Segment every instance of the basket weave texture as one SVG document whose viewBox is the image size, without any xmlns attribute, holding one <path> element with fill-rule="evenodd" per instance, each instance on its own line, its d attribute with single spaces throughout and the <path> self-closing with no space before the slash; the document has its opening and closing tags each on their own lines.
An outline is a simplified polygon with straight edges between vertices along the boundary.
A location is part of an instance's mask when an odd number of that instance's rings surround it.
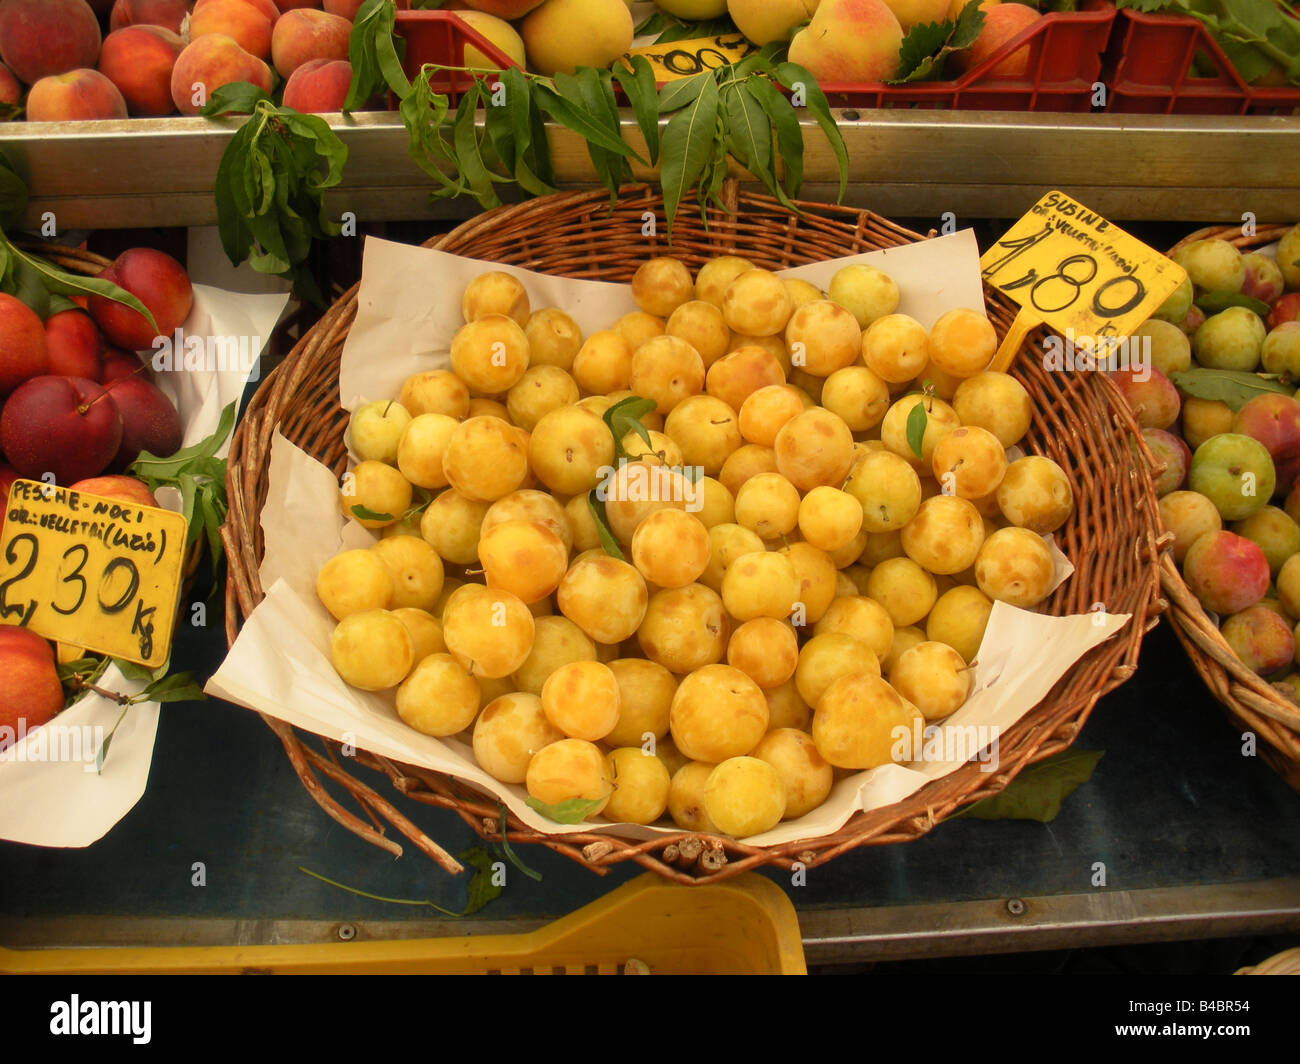
<svg viewBox="0 0 1300 1064">
<path fill-rule="evenodd" d="M 1163 554 L 1160 571 L 1162 591 L 1170 603 L 1169 620 L 1194 667 L 1234 724 L 1260 737 L 1259 753 L 1293 789 L 1300 790 L 1300 707 L 1289 696 L 1245 665 L 1227 643 L 1217 624 L 1191 592 L 1173 560 L 1172 553 Z M 1265 246 L 1279 239 L 1291 226 L 1259 226 L 1252 236 L 1244 236 L 1239 226 L 1213 227 L 1194 232 L 1175 245 L 1172 251 L 1196 239 L 1224 239 L 1245 251 Z"/>
<path fill-rule="evenodd" d="M 628 859 L 680 883 L 714 881 L 760 866 L 816 866 L 857 847 L 908 841 L 922 836 L 961 805 L 998 793 L 1024 766 L 1068 748 L 1099 698 L 1128 679 L 1136 668 L 1141 638 L 1158 620 L 1158 512 L 1151 479 L 1154 463 L 1120 394 L 1104 375 L 1047 372 L 1040 330 L 1030 336 L 1011 371 L 1029 390 L 1035 409 L 1025 448 L 1052 458 L 1067 471 L 1077 507 L 1056 541 L 1077 569 L 1040 609 L 1054 615 L 1085 613 L 1101 602 L 1110 613 L 1132 613 L 1133 622 L 1075 663 L 1041 703 L 1000 739 L 1000 770 L 984 773 L 976 761 L 887 808 L 858 814 L 832 835 L 763 848 L 727 838 L 676 832 L 637 842 L 594 833 L 545 836 L 503 813 L 495 799 L 451 778 L 359 751 L 351 761 L 386 774 L 399 794 L 456 812 L 485 839 L 538 843 L 565 854 L 598 873 Z M 674 255 L 694 270 L 717 254 L 740 254 L 762 268 L 777 269 L 925 240 L 871 212 L 804 202 L 799 216 L 767 196 L 740 192 L 731 183 L 724 192 L 735 212 L 710 211 L 707 231 L 696 211 L 677 215 L 671 246 L 664 236 L 662 198 L 642 185 L 625 188 L 613 209 L 603 192 L 560 193 L 481 214 L 427 246 L 467 257 L 570 277 L 629 282 L 637 266 L 653 255 Z M 342 437 L 348 415 L 339 406 L 338 373 L 343 344 L 356 313 L 356 285 L 333 306 L 260 387 L 235 433 L 227 475 L 231 510 L 223 534 L 229 558 L 226 623 L 229 642 L 264 594 L 257 576 L 263 547 L 259 516 L 265 498 L 271 440 L 276 429 L 341 476 L 348 460 Z M 303 783 L 331 817 L 377 845 L 400 854 L 381 817 L 444 868 L 456 869 L 454 860 L 334 755 L 338 745 L 318 738 L 310 746 L 288 724 L 263 717 L 282 742 Z M 988 311 L 1000 336 L 1006 333 L 1017 310 L 1004 296 L 987 290 Z M 344 808 L 323 786 L 322 777 L 342 786 L 362 808 L 362 817 Z M 643 236 L 647 212 L 658 220 L 657 235 Z"/>
</svg>

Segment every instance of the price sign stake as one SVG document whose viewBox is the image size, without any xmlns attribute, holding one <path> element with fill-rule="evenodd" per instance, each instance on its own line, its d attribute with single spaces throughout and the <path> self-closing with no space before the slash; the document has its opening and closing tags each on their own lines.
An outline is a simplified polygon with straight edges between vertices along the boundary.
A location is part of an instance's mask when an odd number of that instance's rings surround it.
<svg viewBox="0 0 1300 1064">
<path fill-rule="evenodd" d="M 983 279 L 1020 305 L 1020 310 L 989 369 L 1006 372 L 1028 333 L 1044 321 L 1061 334 L 1087 338 L 1094 343 L 1100 359 L 1105 343 L 1129 337 L 1187 278 L 1184 270 L 1161 253 L 1145 245 L 1062 192 L 1052 191 L 1041 198 L 1009 231 L 980 258 Z"/>
<path fill-rule="evenodd" d="M 181 514 L 20 479 L 10 489 L 3 535 L 0 539 L 0 623 L 27 627 L 43 636 L 157 669 L 169 656 L 180 589 L 188 523 Z"/>
</svg>

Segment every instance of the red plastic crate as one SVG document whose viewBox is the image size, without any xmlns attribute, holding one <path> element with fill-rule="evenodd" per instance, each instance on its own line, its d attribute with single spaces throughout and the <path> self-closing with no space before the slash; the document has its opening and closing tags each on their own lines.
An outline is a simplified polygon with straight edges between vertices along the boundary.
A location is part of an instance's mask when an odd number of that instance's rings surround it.
<svg viewBox="0 0 1300 1064">
<path fill-rule="evenodd" d="M 474 47 L 502 68 L 519 66 L 491 42 L 453 12 L 438 10 L 397 10 L 394 30 L 406 43 L 402 66 L 408 78 L 414 78 L 424 64 L 440 64 L 450 66 L 465 66 L 464 50 L 467 45 Z M 436 91 L 452 96 L 454 102 L 473 82 L 475 75 L 458 71 L 447 71 L 430 81 Z"/>
<path fill-rule="evenodd" d="M 1021 32 L 981 64 L 952 81 L 915 83 L 907 85 L 822 83 L 822 88 L 833 107 L 894 108 L 1059 112 L 1090 112 L 1095 83 L 1101 79 L 1104 58 L 1117 12 L 1111 2 L 1086 3 L 1085 10 L 1071 13 L 1049 13 Z M 1023 77 L 992 74 L 993 68 L 1026 45 L 1029 49 L 1028 74 Z"/>
<path fill-rule="evenodd" d="M 1193 17 L 1146 14 L 1125 9 L 1121 11 L 1108 60 L 1108 112 L 1145 114 L 1260 115 L 1300 113 L 1300 88 L 1251 86 L 1244 81 L 1204 25 Z M 1213 76 L 1196 76 L 1193 65 L 1198 53 L 1218 71 Z"/>
</svg>

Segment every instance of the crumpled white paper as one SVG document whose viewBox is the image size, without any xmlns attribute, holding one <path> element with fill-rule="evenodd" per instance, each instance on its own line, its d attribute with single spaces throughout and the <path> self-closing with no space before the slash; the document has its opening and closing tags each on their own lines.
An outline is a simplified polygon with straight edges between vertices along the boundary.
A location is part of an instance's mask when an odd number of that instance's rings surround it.
<svg viewBox="0 0 1300 1064">
<path fill-rule="evenodd" d="M 101 773 L 95 771 L 96 752 L 122 711 L 114 701 L 91 692 L 45 726 L 34 730 L 0 753 L 0 839 L 52 847 L 85 847 L 99 840 L 137 804 L 147 784 L 160 710 L 158 702 L 132 704 L 115 733 Z M 287 303 L 288 295 L 244 295 L 195 283 L 193 309 L 181 329 L 184 337 L 225 337 L 248 337 L 248 351 L 260 357 Z M 183 446 L 189 446 L 213 434 L 225 405 L 238 401 L 257 364 L 246 366 L 236 360 L 225 369 L 155 373 L 155 382 L 177 406 L 183 428 Z M 111 662 L 96 686 L 130 696 L 142 690 L 145 682 L 127 680 Z M 159 505 L 179 512 L 179 493 L 160 492 Z M 218 456 L 227 454 L 228 440 Z"/>
<path fill-rule="evenodd" d="M 259 574 L 267 596 L 247 620 L 225 661 L 207 684 L 208 693 L 381 756 L 452 775 L 494 794 L 525 824 L 551 834 L 602 831 L 633 839 L 679 829 L 607 824 L 599 819 L 572 826 L 555 824 L 527 806 L 525 788 L 499 783 L 477 766 L 470 746 L 459 738 L 435 739 L 410 729 L 397 717 L 392 692 L 368 693 L 344 685 L 330 665 L 329 638 L 335 622 L 315 596 L 316 572 L 340 548 L 373 542 L 373 534 L 344 518 L 338 505 L 338 484 L 330 471 L 277 433 L 272 444 L 268 497 L 261 516 L 266 548 Z M 522 280 L 533 307 L 562 306 L 588 334 L 636 307 L 626 286 L 553 277 L 411 246 L 367 240 L 357 316 L 345 346 L 340 370 L 340 398 L 345 407 L 396 395 L 405 379 L 416 372 L 447 367 L 451 338 L 461 322 L 460 299 L 468 280 L 487 269 L 504 269 Z M 885 766 L 838 781 L 826 803 L 806 816 L 746 840 L 759 846 L 821 836 L 837 830 L 858 810 L 890 805 L 974 758 L 996 770 L 997 737 L 1031 710 L 1076 659 L 1123 627 L 1130 617 L 1100 613 L 1066 618 L 1049 617 L 997 603 L 980 650 L 973 695 L 962 709 L 942 723 L 952 729 L 935 750 L 920 742 L 917 762 Z M 877 265 L 897 280 L 902 296 L 900 310 L 928 324 L 951 307 L 984 308 L 976 242 L 969 231 L 913 245 L 782 271 L 825 288 L 835 270 L 851 261 Z M 1057 586 L 1074 570 L 1052 543 Z"/>
</svg>

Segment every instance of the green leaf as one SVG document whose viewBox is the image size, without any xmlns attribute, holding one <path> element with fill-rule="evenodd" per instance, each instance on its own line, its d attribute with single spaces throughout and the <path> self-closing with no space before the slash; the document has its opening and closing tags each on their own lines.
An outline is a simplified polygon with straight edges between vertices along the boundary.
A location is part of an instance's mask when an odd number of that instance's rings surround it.
<svg viewBox="0 0 1300 1064">
<path fill-rule="evenodd" d="M 983 5 L 967 3 L 962 9 L 956 21 L 955 27 L 946 44 L 946 50 L 959 50 L 969 48 L 978 37 L 984 25 L 986 16 Z"/>
<path fill-rule="evenodd" d="M 44 320 L 49 316 L 49 303 L 50 293 L 39 274 L 21 259 L 15 259 L 8 281 L 8 287 L 13 295 Z"/>
<path fill-rule="evenodd" d="M 116 732 L 130 707 L 129 703 L 122 706 L 121 712 L 104 739 L 96 754 L 95 765 L 97 774 L 102 774 L 103 765 Z"/>
<path fill-rule="evenodd" d="M 98 295 L 123 304 L 142 314 L 153 329 L 157 331 L 157 324 L 151 313 L 139 299 L 112 283 L 104 279 L 65 272 L 44 259 L 24 253 L 0 233 L 0 239 L 5 245 L 15 271 L 30 270 L 48 292 L 69 296 L 78 295 L 87 296 Z"/>
<path fill-rule="evenodd" d="M 498 832 L 500 836 L 500 846 L 506 857 L 518 870 L 534 881 L 541 882 L 543 878 L 542 874 L 528 866 L 516 855 L 507 838 L 507 830 L 508 826 L 507 811 L 504 804 L 498 803 L 499 817 Z"/>
<path fill-rule="evenodd" d="M 1089 780 L 1104 752 L 1069 749 L 1025 768 L 1000 793 L 967 806 L 954 816 L 967 816 L 978 819 L 1019 819 L 1049 823 L 1058 815 L 1062 801 L 1079 786 Z"/>
<path fill-rule="evenodd" d="M 361 520 L 380 521 L 384 521 L 391 522 L 397 520 L 393 514 L 377 512 L 366 507 L 364 505 L 356 504 L 349 508 L 353 516 Z"/>
<path fill-rule="evenodd" d="M 29 198 L 29 191 L 26 184 L 14 169 L 5 153 L 0 150 L 0 228 L 7 229 L 18 224 L 27 206 Z"/>
<path fill-rule="evenodd" d="M 184 672 L 166 676 L 150 684 L 132 699 L 136 702 L 150 701 L 160 703 L 207 700 L 200 684 L 196 682 L 192 673 Z"/>
<path fill-rule="evenodd" d="M 610 430 L 615 442 L 616 457 L 627 457 L 627 453 L 622 446 L 622 441 L 629 432 L 634 432 L 649 446 L 653 445 L 648 431 L 639 419 L 656 409 L 657 404 L 655 400 L 634 396 L 630 396 L 610 406 L 602 416 Z"/>
<path fill-rule="evenodd" d="M 251 115 L 261 101 L 271 102 L 271 98 L 263 89 L 248 82 L 236 82 L 221 86 L 212 93 L 204 107 L 199 112 L 202 117 L 215 117 L 227 114 L 236 114 Z"/>
<path fill-rule="evenodd" d="M 631 69 L 622 61 L 614 65 L 612 73 L 625 94 L 646 144 L 650 165 L 657 163 L 659 158 L 659 115 L 658 92 L 653 69 L 644 56 L 637 55 L 630 58 Z"/>
<path fill-rule="evenodd" d="M 352 69 L 352 79 L 342 109 L 346 114 L 357 110 L 387 86 L 403 101 L 412 88 L 403 70 L 398 49 L 405 44 L 395 37 L 395 4 L 390 0 L 367 0 L 355 14 L 349 38 L 349 59 Z"/>
<path fill-rule="evenodd" d="M 1240 293 L 1208 292 L 1196 299 L 1195 305 L 1209 316 L 1233 307 L 1246 307 L 1262 318 L 1267 318 L 1272 308 L 1268 303 Z"/>
<path fill-rule="evenodd" d="M 429 907 L 449 917 L 459 917 L 463 914 L 449 910 L 429 900 L 393 898 L 379 895 L 348 886 L 333 880 L 302 866 L 297 866 L 299 871 L 329 885 L 354 895 L 386 903 L 413 906 Z"/>
<path fill-rule="evenodd" d="M 494 881 L 496 879 L 491 856 L 482 847 L 474 847 L 456 854 L 457 859 L 467 866 L 474 868 L 475 872 L 467 884 L 467 905 L 459 915 L 468 916 L 477 912 L 502 893 L 503 885 Z"/>
<path fill-rule="evenodd" d="M 735 82 L 730 82 L 721 90 L 722 108 L 725 121 L 724 141 L 732 156 L 770 192 L 775 195 L 777 185 L 773 165 L 771 121 L 757 99 Z"/>
<path fill-rule="evenodd" d="M 481 83 L 475 82 L 473 87 L 464 94 L 458 107 L 452 132 L 458 170 L 482 208 L 487 209 L 499 206 L 501 202 L 494 189 L 492 177 L 483 158 L 477 125 L 477 107 L 481 93 Z"/>
<path fill-rule="evenodd" d="M 88 682 L 94 682 L 90 675 L 101 673 L 106 666 L 108 659 L 104 657 L 94 656 L 84 656 L 70 662 L 57 664 L 55 669 L 60 681 L 65 684 L 72 679 L 74 675 L 80 675 Z"/>
<path fill-rule="evenodd" d="M 621 140 L 620 118 L 612 89 L 612 74 L 608 71 L 600 71 L 590 67 L 578 68 L 576 78 L 557 73 L 555 80 L 556 89 L 577 98 L 586 113 L 596 118 Z M 588 141 L 588 152 L 597 174 L 610 193 L 612 208 L 616 203 L 621 185 L 632 176 L 625 158 Z"/>
<path fill-rule="evenodd" d="M 848 161 L 847 150 L 826 98 L 816 81 L 804 67 L 788 62 L 783 62 L 775 67 L 777 81 L 786 88 L 793 90 L 796 84 L 802 85 L 805 103 L 824 134 L 836 159 L 839 172 L 839 190 L 837 202 L 842 200 L 847 189 L 848 173 Z"/>
<path fill-rule="evenodd" d="M 1171 374 L 1170 378 L 1179 391 L 1191 397 L 1224 402 L 1232 411 L 1237 411 L 1249 400 L 1263 394 L 1278 393 L 1291 395 L 1294 389 L 1274 376 L 1253 373 L 1246 371 L 1233 371 L 1199 367 Z"/>
<path fill-rule="evenodd" d="M 658 44 L 670 43 L 681 40 L 693 40 L 701 38 L 734 35 L 739 32 L 730 17 L 724 17 L 694 21 L 670 19 L 653 43 Z"/>
<path fill-rule="evenodd" d="M 712 84 L 716 89 L 716 77 L 713 71 L 706 71 L 690 77 L 667 82 L 659 93 L 658 110 L 661 115 L 683 108 L 694 102 L 704 90 L 707 84 Z"/>
<path fill-rule="evenodd" d="M 588 507 L 595 523 L 602 548 L 606 554 L 621 561 L 626 560 L 609 526 L 605 512 L 604 503 L 597 495 L 598 489 L 592 488 L 587 497 Z"/>
<path fill-rule="evenodd" d="M 129 680 L 136 680 L 148 683 L 155 679 L 154 671 L 140 664 L 123 659 L 112 659 L 124 677 Z"/>
<path fill-rule="evenodd" d="M 776 187 L 777 195 L 788 208 L 793 206 L 786 197 L 796 196 L 802 186 L 804 142 L 797 114 L 787 97 L 766 77 L 754 77 L 744 81 L 744 88 L 761 106 L 775 130 L 777 150 L 783 165 L 781 180 Z"/>
<path fill-rule="evenodd" d="M 897 74 L 890 84 L 917 80 L 930 72 L 933 65 L 933 59 L 948 41 L 957 27 L 951 20 L 929 23 L 921 23 L 913 26 L 904 37 L 900 46 Z"/>
<path fill-rule="evenodd" d="M 552 821 L 563 824 L 576 824 L 582 822 L 594 811 L 600 808 L 607 801 L 607 796 L 593 799 L 572 798 L 552 805 L 530 796 L 525 800 L 528 806 Z"/>
<path fill-rule="evenodd" d="M 663 11 L 655 10 L 641 23 L 634 28 L 634 38 L 645 36 L 657 33 L 669 24 L 670 19 Z"/>
<path fill-rule="evenodd" d="M 708 73 L 698 96 L 670 119 L 662 138 L 660 176 L 670 244 L 673 223 L 677 210 L 687 191 L 698 182 L 714 157 L 719 89 L 712 73 Z"/>
<path fill-rule="evenodd" d="M 165 459 L 144 450 L 126 471 L 145 480 L 153 479 L 165 482 L 175 477 L 196 459 L 211 459 L 225 442 L 234 426 L 236 414 L 236 403 L 232 401 L 223 410 L 217 427 L 212 434 L 200 442 L 180 450 Z"/>
<path fill-rule="evenodd" d="M 641 159 L 623 139 L 617 128 L 612 129 L 584 111 L 580 99 L 571 101 L 560 95 L 558 91 L 539 81 L 534 83 L 534 98 L 536 105 L 558 123 L 577 133 L 585 139 L 620 156 Z"/>
<path fill-rule="evenodd" d="M 923 455 L 922 445 L 928 422 L 928 416 L 925 406 L 925 400 L 921 399 L 909 412 L 906 423 L 906 438 L 909 446 L 918 459 Z"/>
</svg>

